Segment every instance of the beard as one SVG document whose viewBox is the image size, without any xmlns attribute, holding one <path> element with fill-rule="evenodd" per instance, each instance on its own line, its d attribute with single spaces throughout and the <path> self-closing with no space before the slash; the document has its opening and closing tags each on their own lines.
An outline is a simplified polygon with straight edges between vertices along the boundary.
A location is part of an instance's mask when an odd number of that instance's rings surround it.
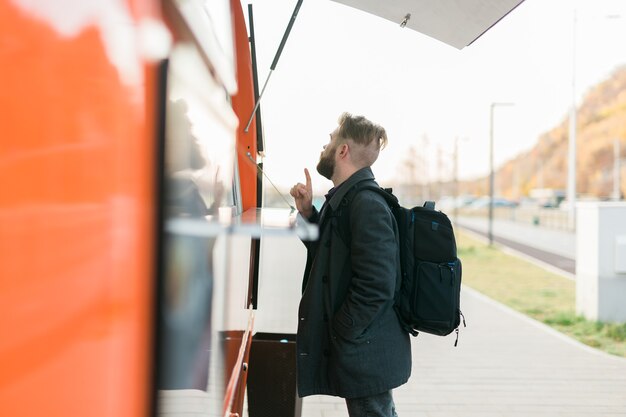
<svg viewBox="0 0 626 417">
<path fill-rule="evenodd" d="M 334 173 L 335 165 L 334 156 L 334 152 L 330 152 L 324 153 L 324 152 L 320 155 L 320 159 L 316 168 L 318 173 L 330 181 Z"/>
</svg>

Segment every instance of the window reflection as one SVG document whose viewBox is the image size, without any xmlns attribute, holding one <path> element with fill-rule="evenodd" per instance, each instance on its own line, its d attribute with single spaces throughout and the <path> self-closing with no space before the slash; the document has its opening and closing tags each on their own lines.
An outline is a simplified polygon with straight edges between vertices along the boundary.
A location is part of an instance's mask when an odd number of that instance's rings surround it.
<svg viewBox="0 0 626 417">
<path fill-rule="evenodd" d="M 181 389 L 190 388 L 206 390 L 208 381 L 209 357 L 211 342 L 211 330 L 210 321 L 212 290 L 212 250 L 214 239 L 199 237 L 168 235 L 165 242 L 165 279 L 163 303 L 162 346 L 165 356 L 161 366 L 161 389 Z M 207 164 L 192 129 L 192 124 L 188 116 L 188 106 L 184 98 L 167 102 L 166 117 L 165 167 L 165 206 L 166 218 L 184 217 L 202 219 L 218 206 L 223 192 L 223 186 L 217 182 L 213 186 L 213 204 L 208 207 L 198 185 L 198 172 L 204 169 Z"/>
<path fill-rule="evenodd" d="M 223 201 L 224 195 L 224 185 L 219 176 L 219 166 L 214 169 L 214 177 L 210 179 L 210 171 L 197 139 L 192 130 L 192 124 L 187 113 L 188 105 L 183 98 L 176 101 L 168 101 L 166 127 L 166 156 L 165 160 L 166 180 L 166 207 L 168 216 L 183 217 L 203 217 L 210 214 L 214 214 Z M 206 201 L 210 201 L 211 205 L 207 206 Z"/>
<path fill-rule="evenodd" d="M 233 208 L 234 144 L 236 122 L 225 91 L 216 84 L 194 47 L 182 46 L 172 52 L 168 69 L 165 120 L 164 179 L 164 224 L 176 220 L 188 220 L 191 227 L 200 230 L 202 223 L 217 221 L 220 208 Z M 164 233 L 161 292 L 159 310 L 160 351 L 158 390 L 167 390 L 169 396 L 191 389 L 203 391 L 208 401 L 208 391 L 214 392 L 225 377 L 218 361 L 220 357 L 217 328 L 223 319 L 223 312 L 213 310 L 215 282 L 223 279 L 216 276 L 214 257 L 223 257 L 223 249 L 215 250 L 218 234 L 198 233 Z M 212 402 L 212 406 L 219 407 L 219 402 Z"/>
</svg>

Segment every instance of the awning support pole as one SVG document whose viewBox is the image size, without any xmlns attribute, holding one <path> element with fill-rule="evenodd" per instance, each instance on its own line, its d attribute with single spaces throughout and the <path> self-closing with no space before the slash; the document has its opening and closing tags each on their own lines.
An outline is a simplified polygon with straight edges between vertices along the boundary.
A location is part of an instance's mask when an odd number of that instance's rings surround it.
<svg viewBox="0 0 626 417">
<path fill-rule="evenodd" d="M 293 12 L 289 23 L 284 34 L 280 44 L 277 52 L 271 65 L 270 70 L 261 92 L 244 130 L 247 133 L 255 113 L 259 105 L 264 92 L 270 77 L 272 73 L 275 69 L 283 49 L 289 36 L 291 30 L 296 18 L 303 0 L 298 0 L 295 8 Z"/>
</svg>

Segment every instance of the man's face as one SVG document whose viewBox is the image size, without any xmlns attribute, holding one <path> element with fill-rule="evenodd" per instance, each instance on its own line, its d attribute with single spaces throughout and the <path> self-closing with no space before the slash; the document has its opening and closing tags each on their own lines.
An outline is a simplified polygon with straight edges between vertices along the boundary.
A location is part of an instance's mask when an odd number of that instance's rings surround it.
<svg viewBox="0 0 626 417">
<path fill-rule="evenodd" d="M 320 155 L 320 159 L 317 166 L 317 170 L 319 174 L 330 180 L 334 174 L 335 166 L 335 155 L 337 147 L 337 140 L 336 131 L 330 134 L 330 140 L 328 144 L 324 145 L 324 149 Z"/>
</svg>

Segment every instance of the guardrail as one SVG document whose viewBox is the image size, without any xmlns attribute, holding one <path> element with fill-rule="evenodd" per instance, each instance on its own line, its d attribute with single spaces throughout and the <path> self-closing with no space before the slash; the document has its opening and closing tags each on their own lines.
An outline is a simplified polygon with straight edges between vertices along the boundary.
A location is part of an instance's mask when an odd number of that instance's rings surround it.
<svg viewBox="0 0 626 417">
<path fill-rule="evenodd" d="M 568 212 L 556 209 L 513 207 L 496 207 L 494 210 L 494 218 L 514 221 L 543 227 L 557 230 L 574 231 L 574 227 L 569 226 Z M 458 215 L 470 217 L 488 217 L 488 208 L 472 209 L 466 208 L 458 209 Z"/>
</svg>

